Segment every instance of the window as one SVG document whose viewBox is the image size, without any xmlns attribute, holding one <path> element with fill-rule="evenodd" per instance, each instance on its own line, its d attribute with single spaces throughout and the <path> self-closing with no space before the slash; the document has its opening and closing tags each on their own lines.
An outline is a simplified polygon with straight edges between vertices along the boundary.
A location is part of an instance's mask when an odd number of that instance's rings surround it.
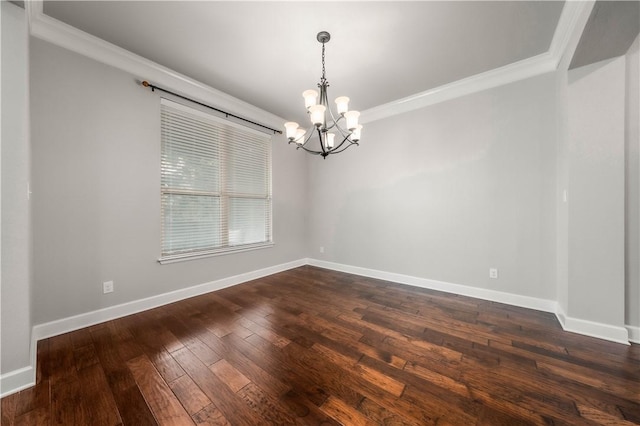
<svg viewBox="0 0 640 426">
<path fill-rule="evenodd" d="M 244 250 L 272 245 L 271 220 L 272 205 L 271 190 L 271 136 L 165 99 L 161 99 L 161 194 L 162 240 L 161 263 L 176 260 Z"/>
</svg>

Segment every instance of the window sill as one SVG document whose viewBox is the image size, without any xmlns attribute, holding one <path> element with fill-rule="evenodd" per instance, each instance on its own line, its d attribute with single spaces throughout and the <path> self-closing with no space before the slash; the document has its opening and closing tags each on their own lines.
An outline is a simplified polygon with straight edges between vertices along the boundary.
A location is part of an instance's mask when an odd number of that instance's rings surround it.
<svg viewBox="0 0 640 426">
<path fill-rule="evenodd" d="M 161 264 L 167 264 L 186 261 L 226 255 L 250 251 L 274 247 L 275 243 L 273 242 L 266 243 L 262 243 L 251 245 L 247 245 L 236 248 L 229 248 L 207 251 L 166 256 L 160 257 L 157 261 Z"/>
</svg>

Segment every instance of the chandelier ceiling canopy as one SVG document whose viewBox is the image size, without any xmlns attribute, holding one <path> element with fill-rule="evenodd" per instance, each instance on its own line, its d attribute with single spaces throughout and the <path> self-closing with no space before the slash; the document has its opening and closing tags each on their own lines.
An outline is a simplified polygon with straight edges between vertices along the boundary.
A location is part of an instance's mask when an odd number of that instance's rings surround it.
<svg viewBox="0 0 640 426">
<path fill-rule="evenodd" d="M 325 45 L 330 39 L 330 34 L 326 31 L 322 31 L 317 34 L 317 39 L 322 45 L 322 76 L 318 84 L 319 92 L 313 89 L 307 90 L 302 93 L 311 125 L 307 130 L 295 122 L 288 122 L 284 124 L 289 143 L 295 143 L 297 149 L 302 149 L 314 155 L 320 155 L 324 158 L 331 154 L 342 152 L 353 145 L 358 145 L 360 138 L 362 127 L 358 122 L 359 112 L 348 109 L 349 97 L 341 96 L 335 99 L 335 114 L 329 105 L 327 90 L 329 84 L 326 78 L 325 67 Z"/>
</svg>

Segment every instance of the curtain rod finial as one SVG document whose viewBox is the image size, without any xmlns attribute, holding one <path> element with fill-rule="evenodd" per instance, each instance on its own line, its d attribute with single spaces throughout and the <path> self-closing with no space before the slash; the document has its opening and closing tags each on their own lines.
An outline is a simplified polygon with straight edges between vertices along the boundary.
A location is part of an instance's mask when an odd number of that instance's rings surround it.
<svg viewBox="0 0 640 426">
<path fill-rule="evenodd" d="M 148 81 L 145 80 L 144 82 L 143 80 L 141 84 L 145 87 L 149 87 L 149 85 L 150 85 Z"/>
</svg>

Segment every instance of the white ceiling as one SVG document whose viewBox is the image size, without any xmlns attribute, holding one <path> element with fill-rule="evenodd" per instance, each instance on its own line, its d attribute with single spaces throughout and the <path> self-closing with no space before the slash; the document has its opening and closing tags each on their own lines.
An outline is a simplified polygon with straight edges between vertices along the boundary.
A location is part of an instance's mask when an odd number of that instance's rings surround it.
<svg viewBox="0 0 640 426">
<path fill-rule="evenodd" d="M 341 94 L 351 97 L 351 109 L 367 109 L 546 52 L 549 48 L 563 5 L 561 1 L 478 1 L 348 2 L 140 1 L 45 1 L 45 14 L 287 119 L 300 120 L 304 119 L 301 92 L 316 85 L 321 75 L 321 45 L 316 40 L 317 31 L 328 30 L 332 38 L 326 46 L 326 67 L 330 101 Z"/>
</svg>

